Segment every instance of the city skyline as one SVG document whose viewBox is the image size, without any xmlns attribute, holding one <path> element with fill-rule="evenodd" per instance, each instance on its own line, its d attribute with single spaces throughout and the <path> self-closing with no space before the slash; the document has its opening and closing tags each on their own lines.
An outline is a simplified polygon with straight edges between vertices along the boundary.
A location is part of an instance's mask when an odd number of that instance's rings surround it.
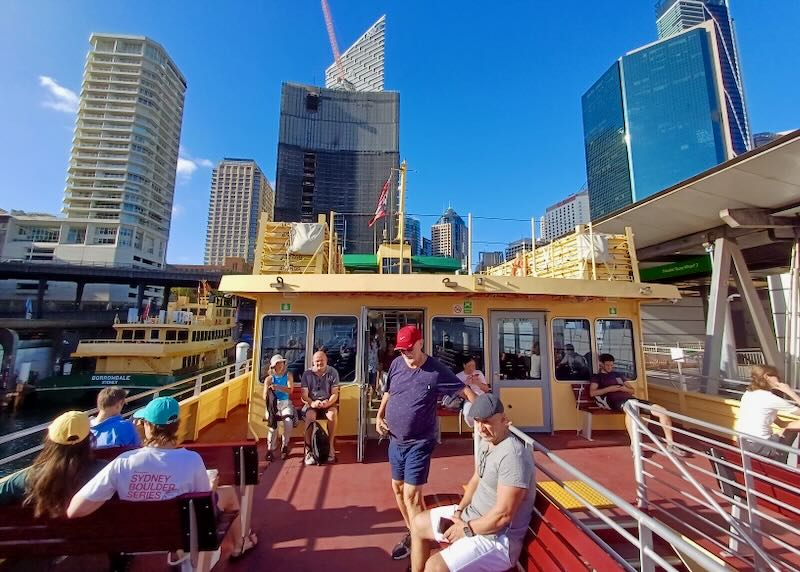
<svg viewBox="0 0 800 572">
<path fill-rule="evenodd" d="M 544 27 L 541 36 L 530 42 L 524 22 L 536 17 L 546 18 L 550 9 L 469 8 L 453 15 L 447 7 L 418 3 L 410 10 L 391 3 L 333 3 L 339 42 L 348 46 L 384 12 L 390 27 L 386 42 L 386 89 L 400 91 L 403 98 L 401 156 L 409 160 L 408 212 L 420 216 L 424 228 L 446 200 L 457 198 L 456 210 L 465 213 L 521 219 L 502 226 L 476 216 L 475 251 L 487 249 L 482 243 L 505 242 L 530 234 L 528 218 L 541 216 L 546 206 L 566 197 L 584 181 L 580 111 L 580 96 L 616 56 L 657 39 L 652 4 L 637 7 L 621 1 L 585 7 L 571 24 L 570 36 Z M 208 203 L 211 164 L 225 156 L 249 156 L 266 168 L 265 175 L 274 185 L 275 146 L 280 81 L 288 80 L 322 84 L 322 72 L 330 63 L 330 50 L 318 6 L 253 6 L 252 17 L 269 23 L 276 32 L 251 54 L 250 39 L 240 38 L 227 23 L 220 30 L 210 11 L 191 13 L 146 1 L 135 8 L 78 2 L 68 7 L 47 2 L 32 6 L 13 2 L 1 27 L 8 81 L 0 118 L 9 128 L 0 153 L 0 163 L 11 176 L 0 193 L 0 208 L 57 213 L 63 186 L 77 95 L 89 32 L 110 31 L 149 36 L 161 44 L 184 73 L 189 83 L 168 258 L 169 263 L 201 262 L 203 254 L 202 223 Z M 796 53 L 787 39 L 800 11 L 796 5 L 779 5 L 768 11 L 737 3 L 732 6 L 753 132 L 784 131 L 800 126 L 800 116 L 788 92 L 774 87 L 790 83 Z M 208 70 L 222 64 L 233 74 L 256 64 L 260 71 L 256 90 L 221 90 Z M 517 91 L 528 92 L 534 106 L 503 96 L 503 78 L 514 78 Z M 307 28 L 309 40 L 302 46 L 286 47 L 293 23 Z M 473 42 L 463 30 L 479 19 L 485 24 L 483 42 Z M 32 48 L 21 55 L 13 48 L 21 34 L 33 34 Z M 532 53 L 539 53 L 534 74 L 523 73 Z M 209 31 L 208 42 L 198 51 L 197 34 Z M 441 30 L 436 22 L 453 17 L 452 30 Z M 535 78 L 554 74 L 559 80 L 544 85 Z M 162 16 L 154 22 L 145 18 L 149 6 Z M 615 8 L 627 14 L 624 23 L 612 16 Z M 528 131 L 547 133 L 547 137 L 531 138 Z M 36 178 L 21 176 L 35 167 Z M 545 45 L 561 48 L 545 55 Z M 243 57 L 229 59 L 232 49 Z M 431 97 L 439 90 L 449 97 Z M 484 143 L 502 138 L 502 145 Z M 484 201 L 489 191 L 496 200 Z M 469 112 L 472 121 L 461 120 Z"/>
</svg>

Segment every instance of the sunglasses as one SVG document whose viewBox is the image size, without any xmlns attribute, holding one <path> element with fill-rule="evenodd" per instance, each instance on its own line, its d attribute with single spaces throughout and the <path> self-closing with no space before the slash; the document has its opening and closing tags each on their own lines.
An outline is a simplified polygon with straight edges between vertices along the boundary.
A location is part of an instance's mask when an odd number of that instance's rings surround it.
<svg viewBox="0 0 800 572">
<path fill-rule="evenodd" d="M 479 460 L 478 470 L 479 478 L 482 478 L 485 470 L 487 458 L 489 453 L 488 448 L 481 453 Z"/>
</svg>

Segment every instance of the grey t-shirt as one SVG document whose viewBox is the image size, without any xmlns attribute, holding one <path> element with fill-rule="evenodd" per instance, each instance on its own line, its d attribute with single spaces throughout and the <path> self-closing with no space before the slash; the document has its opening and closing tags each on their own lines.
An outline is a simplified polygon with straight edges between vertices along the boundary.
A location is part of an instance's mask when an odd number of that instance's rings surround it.
<svg viewBox="0 0 800 572">
<path fill-rule="evenodd" d="M 313 400 L 324 400 L 330 398 L 333 392 L 333 388 L 339 385 L 339 375 L 336 369 L 329 365 L 321 377 L 309 369 L 304 372 L 301 378 L 301 387 L 308 389 L 309 397 Z"/>
<path fill-rule="evenodd" d="M 480 480 L 470 503 L 462 513 L 463 521 L 468 522 L 486 514 L 496 505 L 498 484 L 527 489 L 525 496 L 507 528 L 496 534 L 506 534 L 509 540 L 511 562 L 517 562 L 526 532 L 530 522 L 535 498 L 535 472 L 532 454 L 514 436 L 510 435 L 491 449 L 488 443 L 482 443 L 478 469 Z"/>
</svg>

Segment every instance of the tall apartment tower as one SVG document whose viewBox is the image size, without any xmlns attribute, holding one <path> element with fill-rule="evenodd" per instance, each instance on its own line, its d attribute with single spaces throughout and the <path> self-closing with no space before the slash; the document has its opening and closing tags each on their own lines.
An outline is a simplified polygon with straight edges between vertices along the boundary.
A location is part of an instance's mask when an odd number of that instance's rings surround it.
<svg viewBox="0 0 800 572">
<path fill-rule="evenodd" d="M 590 222 L 590 207 L 588 190 L 584 189 L 551 206 L 547 207 L 542 226 L 542 237 L 545 242 L 551 242 L 557 238 L 573 232 L 576 225 L 584 224 Z"/>
<path fill-rule="evenodd" d="M 732 121 L 726 107 L 714 25 L 710 22 L 704 22 L 686 31 L 630 52 L 614 63 L 582 97 L 584 137 L 591 219 L 595 220 L 689 178 L 735 156 L 728 128 Z"/>
<path fill-rule="evenodd" d="M 155 268 L 164 266 L 169 235 L 185 95 L 187 84 L 183 75 L 161 45 L 143 36 L 92 34 L 90 38 L 91 48 L 87 56 L 62 211 L 68 218 L 58 251 L 59 259 L 76 262 L 101 262 Z"/>
<path fill-rule="evenodd" d="M 395 213 L 397 174 L 399 166 L 399 94 L 395 92 L 358 92 L 284 83 L 282 89 L 277 165 L 275 218 L 280 221 L 297 222 L 316 222 L 319 214 L 329 215 L 331 211 L 338 213 L 334 225 L 346 253 L 374 253 L 375 242 L 382 239 L 384 225 L 395 217 L 386 217 L 371 227 L 367 226 L 373 215 L 384 184 L 390 178 L 389 212 Z"/>
<path fill-rule="evenodd" d="M 411 255 L 417 255 L 421 254 L 421 238 L 422 240 L 420 220 L 413 217 L 406 216 L 404 222 L 404 237 L 406 241 L 408 241 L 411 247 Z"/>
<path fill-rule="evenodd" d="M 262 213 L 267 213 L 269 220 L 274 220 L 275 194 L 267 179 L 254 160 L 247 159 L 225 158 L 213 169 L 206 238 L 205 265 L 223 265 L 225 257 L 235 257 L 244 258 L 248 263 L 253 264 L 257 237 L 259 220 Z"/>
<path fill-rule="evenodd" d="M 533 242 L 532 238 L 522 238 L 508 244 L 505 250 L 505 260 L 508 261 L 514 259 L 518 254 L 522 254 L 526 252 L 530 252 L 533 248 Z"/>
<path fill-rule="evenodd" d="M 730 122 L 729 127 L 732 149 L 737 156 L 753 148 L 745 97 L 734 26 L 730 14 L 728 0 L 659 0 L 656 5 L 656 21 L 659 39 L 666 39 L 703 22 L 711 22 L 716 31 L 717 55 L 721 70 L 725 104 Z"/>
<path fill-rule="evenodd" d="M 384 69 L 385 15 L 383 15 L 359 38 L 340 57 L 346 84 L 341 85 L 339 70 L 336 61 L 325 70 L 325 88 L 343 88 L 358 91 L 384 91 Z"/>
<path fill-rule="evenodd" d="M 431 228 L 432 255 L 437 256 L 443 256 L 455 258 L 460 260 L 466 265 L 466 261 L 468 248 L 468 236 L 467 227 L 464 221 L 452 208 L 448 207 L 443 214 Z"/>
</svg>

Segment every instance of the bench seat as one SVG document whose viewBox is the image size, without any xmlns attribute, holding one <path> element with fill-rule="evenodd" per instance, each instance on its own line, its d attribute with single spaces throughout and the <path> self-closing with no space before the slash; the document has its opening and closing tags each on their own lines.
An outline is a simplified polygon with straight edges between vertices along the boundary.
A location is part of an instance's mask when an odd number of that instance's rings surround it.
<svg viewBox="0 0 800 572">
<path fill-rule="evenodd" d="M 592 417 L 595 415 L 601 415 L 624 416 L 625 412 L 612 411 L 598 406 L 594 398 L 590 396 L 590 383 L 573 383 L 572 388 L 576 401 L 576 409 L 581 418 L 579 425 L 578 433 L 584 436 L 587 440 L 592 441 Z"/>
</svg>

